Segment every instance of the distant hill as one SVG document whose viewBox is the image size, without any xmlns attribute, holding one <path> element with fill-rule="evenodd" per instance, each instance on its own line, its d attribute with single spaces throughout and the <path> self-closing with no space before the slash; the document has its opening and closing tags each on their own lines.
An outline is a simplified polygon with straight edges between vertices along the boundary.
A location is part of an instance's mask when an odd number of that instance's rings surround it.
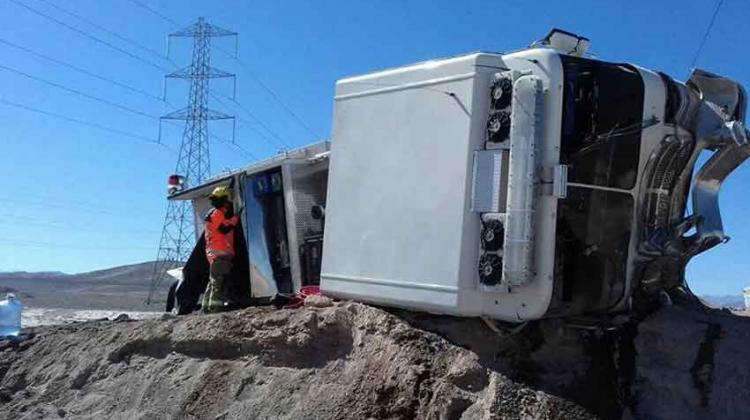
<svg viewBox="0 0 750 420">
<path fill-rule="evenodd" d="M 702 295 L 699 297 L 711 306 L 720 307 L 744 308 L 744 297 L 740 294 L 735 295 Z"/>
<path fill-rule="evenodd" d="M 8 272 L 0 273 L 0 293 L 14 292 L 25 305 L 33 307 L 89 309 L 153 310 L 158 311 L 163 310 L 163 302 L 170 282 L 166 281 L 155 294 L 157 302 L 151 305 L 145 304 L 149 291 L 154 268 L 153 261 L 76 274 L 67 274 L 59 272 Z"/>
<path fill-rule="evenodd" d="M 61 272 L 57 271 L 51 272 L 30 272 L 22 271 L 8 272 L 4 272 L 0 271 L 0 279 L 9 278 L 14 279 L 29 278 L 48 277 L 52 277 L 65 276 L 68 274 Z"/>
</svg>

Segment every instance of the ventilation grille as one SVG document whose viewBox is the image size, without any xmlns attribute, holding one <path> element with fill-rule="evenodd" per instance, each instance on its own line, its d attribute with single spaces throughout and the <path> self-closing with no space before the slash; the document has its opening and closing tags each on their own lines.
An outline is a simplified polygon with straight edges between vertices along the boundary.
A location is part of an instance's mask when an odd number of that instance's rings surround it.
<svg viewBox="0 0 750 420">
<path fill-rule="evenodd" d="M 314 205 L 321 205 L 325 206 L 327 182 L 327 171 L 322 170 L 320 171 L 311 172 L 302 168 L 295 168 L 292 172 L 293 196 L 293 200 L 296 210 L 294 218 L 296 232 L 300 242 L 308 236 L 322 233 L 322 221 L 314 219 L 311 214 L 311 210 Z"/>
<path fill-rule="evenodd" d="M 674 221 L 670 217 L 674 213 L 672 207 L 674 200 L 673 193 L 680 176 L 688 162 L 692 151 L 692 143 L 689 138 L 681 138 L 674 136 L 668 136 L 660 144 L 649 160 L 650 167 L 647 171 L 647 180 L 644 202 L 644 221 L 643 240 L 652 245 L 660 247 L 665 239 L 670 236 Z"/>
</svg>

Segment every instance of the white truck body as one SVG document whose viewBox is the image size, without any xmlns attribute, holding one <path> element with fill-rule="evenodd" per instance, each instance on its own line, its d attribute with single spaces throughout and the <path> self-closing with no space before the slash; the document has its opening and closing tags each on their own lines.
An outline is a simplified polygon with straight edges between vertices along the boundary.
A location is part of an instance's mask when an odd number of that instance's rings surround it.
<svg viewBox="0 0 750 420">
<path fill-rule="evenodd" d="M 685 85 L 662 74 L 638 67 L 583 58 L 579 47 L 589 40 L 554 30 L 540 46 L 508 54 L 478 53 L 427 62 L 340 80 L 336 88 L 321 285 L 325 294 L 384 305 L 465 316 L 486 316 L 515 323 L 543 317 L 615 312 L 627 309 L 636 288 L 648 291 L 661 290 L 683 283 L 685 265 L 692 256 L 725 240 L 718 210 L 718 188 L 725 177 L 750 154 L 744 125 L 745 90 L 733 81 L 697 69 Z M 693 180 L 693 215 L 686 215 L 686 202 L 696 159 L 703 149 L 715 154 Z M 685 235 L 691 226 L 697 228 L 697 235 Z"/>
<path fill-rule="evenodd" d="M 240 247 L 233 277 L 249 283 L 248 299 L 270 299 L 277 293 L 297 292 L 304 286 L 320 284 L 323 294 L 407 309 L 518 322 L 542 318 L 610 314 L 629 310 L 634 295 L 648 295 L 683 284 L 686 263 L 694 256 L 726 240 L 718 206 L 718 191 L 725 177 L 750 155 L 750 145 L 744 123 L 746 98 L 743 87 L 729 79 L 696 69 L 685 84 L 648 69 L 583 57 L 589 40 L 555 29 L 544 40 L 528 49 L 508 54 L 478 53 L 420 63 L 340 80 L 336 87 L 330 155 L 326 143 L 287 153 L 173 195 L 172 199 L 192 200 L 199 224 L 206 209 L 208 192 L 217 185 L 235 185 L 235 205 L 241 212 L 246 249 Z M 201 280 L 208 264 L 198 251 L 192 277 Z M 693 174 L 699 154 L 713 152 L 707 162 Z M 193 287 L 187 306 L 194 303 L 200 291 Z M 688 194 L 692 194 L 692 212 L 687 212 Z"/>
</svg>

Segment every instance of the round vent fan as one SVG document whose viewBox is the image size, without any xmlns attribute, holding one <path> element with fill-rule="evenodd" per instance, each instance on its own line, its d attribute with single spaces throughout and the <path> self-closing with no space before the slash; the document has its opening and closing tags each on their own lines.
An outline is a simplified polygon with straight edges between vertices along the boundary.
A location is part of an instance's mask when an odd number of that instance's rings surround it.
<svg viewBox="0 0 750 420">
<path fill-rule="evenodd" d="M 481 283 L 492 286 L 499 284 L 502 277 L 502 258 L 495 254 L 485 254 L 480 257 L 478 268 L 478 272 Z"/>
<path fill-rule="evenodd" d="M 512 83 L 510 79 L 506 78 L 500 78 L 494 82 L 491 91 L 492 106 L 496 109 L 500 109 L 505 108 L 510 105 L 512 96 Z"/>
<path fill-rule="evenodd" d="M 488 136 L 489 141 L 495 143 L 504 141 L 509 137 L 511 123 L 510 114 L 505 111 L 500 111 L 500 112 L 492 114 L 489 119 L 487 124 Z"/>
<path fill-rule="evenodd" d="M 484 250 L 493 252 L 498 250 L 503 247 L 504 239 L 504 229 L 502 223 L 497 220 L 493 220 L 486 222 L 482 230 L 481 239 Z"/>
</svg>

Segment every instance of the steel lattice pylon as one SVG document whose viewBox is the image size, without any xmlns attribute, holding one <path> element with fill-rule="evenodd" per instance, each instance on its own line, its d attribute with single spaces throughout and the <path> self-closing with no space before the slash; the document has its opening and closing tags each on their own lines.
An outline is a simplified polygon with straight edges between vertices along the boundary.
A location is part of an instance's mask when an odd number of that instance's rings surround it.
<svg viewBox="0 0 750 420">
<path fill-rule="evenodd" d="M 182 188 L 198 185 L 210 177 L 210 165 L 208 121 L 220 119 L 234 119 L 234 117 L 208 108 L 209 78 L 234 78 L 235 75 L 210 67 L 210 46 L 212 37 L 236 36 L 236 33 L 209 24 L 201 16 L 196 23 L 169 35 L 169 40 L 173 37 L 193 37 L 192 61 L 190 66 L 166 75 L 166 78 L 177 78 L 189 80 L 190 84 L 187 107 L 164 115 L 161 120 L 185 120 L 185 126 L 177 161 L 175 174 L 180 175 L 183 180 Z M 195 244 L 196 233 L 192 204 L 188 201 L 168 201 L 167 210 L 154 268 L 148 302 L 151 302 L 155 291 L 165 278 L 167 269 L 175 267 L 187 260 Z"/>
</svg>

